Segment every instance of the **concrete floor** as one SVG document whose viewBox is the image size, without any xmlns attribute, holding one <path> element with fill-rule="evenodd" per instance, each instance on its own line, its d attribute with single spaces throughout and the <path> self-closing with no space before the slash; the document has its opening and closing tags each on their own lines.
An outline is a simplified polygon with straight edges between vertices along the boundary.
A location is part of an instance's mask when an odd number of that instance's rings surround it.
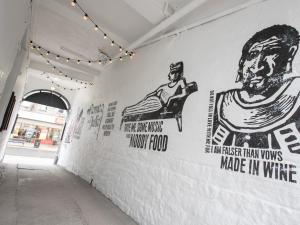
<svg viewBox="0 0 300 225">
<path fill-rule="evenodd" d="M 124 213 L 109 200 L 84 181 L 60 168 L 53 166 L 44 167 L 38 166 L 0 164 L 0 225 L 137 225 L 134 221 Z"/>
</svg>

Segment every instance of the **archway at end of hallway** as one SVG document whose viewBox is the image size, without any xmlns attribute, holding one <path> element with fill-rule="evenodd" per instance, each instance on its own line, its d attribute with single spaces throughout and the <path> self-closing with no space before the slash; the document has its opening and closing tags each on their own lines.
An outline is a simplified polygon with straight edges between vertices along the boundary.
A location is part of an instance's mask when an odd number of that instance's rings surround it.
<svg viewBox="0 0 300 225">
<path fill-rule="evenodd" d="M 25 94 L 22 101 L 14 127 L 7 146 L 4 162 L 10 163 L 33 164 L 46 165 L 53 164 L 57 159 L 57 152 L 61 143 L 69 110 L 70 110 L 71 106 L 67 98 L 58 92 L 44 89 L 40 89 L 31 91 Z"/>
</svg>

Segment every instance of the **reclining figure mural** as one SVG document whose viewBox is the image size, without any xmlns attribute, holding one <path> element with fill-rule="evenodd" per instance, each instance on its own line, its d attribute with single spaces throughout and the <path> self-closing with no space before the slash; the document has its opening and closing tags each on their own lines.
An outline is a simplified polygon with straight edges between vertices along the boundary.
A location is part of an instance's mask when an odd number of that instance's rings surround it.
<svg viewBox="0 0 300 225">
<path fill-rule="evenodd" d="M 198 89 L 196 82 L 187 83 L 183 75 L 183 62 L 179 62 L 170 64 L 170 71 L 168 75 L 169 83 L 162 85 L 154 91 L 148 94 L 145 98 L 134 105 L 125 108 L 122 113 L 122 119 L 120 127 L 120 130 L 124 122 L 133 121 L 152 120 L 174 118 L 176 119 L 179 131 L 182 132 L 182 112 L 185 101 L 190 94 L 197 91 Z"/>
</svg>

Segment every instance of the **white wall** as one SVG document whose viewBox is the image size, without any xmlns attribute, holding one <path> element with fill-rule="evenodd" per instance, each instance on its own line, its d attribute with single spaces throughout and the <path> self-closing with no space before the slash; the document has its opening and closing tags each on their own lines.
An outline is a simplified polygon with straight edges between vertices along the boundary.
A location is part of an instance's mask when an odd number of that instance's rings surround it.
<svg viewBox="0 0 300 225">
<path fill-rule="evenodd" d="M 82 91 L 76 96 L 68 126 L 71 127 L 78 108 L 83 108 L 85 120 L 80 139 L 73 138 L 71 143 L 62 144 L 59 164 L 67 169 L 89 181 L 93 178 L 93 184 L 123 210 L 140 224 L 149 225 L 205 225 L 230 225 L 235 224 L 246 225 L 251 224 L 276 225 L 280 224 L 295 225 L 299 223 L 300 215 L 300 199 L 299 178 L 300 154 L 292 154 L 286 149 L 282 149 L 283 163 L 290 163 L 298 166 L 294 178 L 297 183 L 276 180 L 272 178 L 225 170 L 220 168 L 221 155 L 205 153 L 206 133 L 210 89 L 218 92 L 241 87 L 235 83 L 242 47 L 249 38 L 258 31 L 275 24 L 288 24 L 300 31 L 299 0 L 284 1 L 278 0 L 270 0 L 202 26 L 173 38 L 167 39 L 139 51 L 134 61 L 113 64 L 111 68 L 99 78 L 93 90 Z M 161 134 L 168 135 L 168 149 L 164 152 L 129 147 L 128 132 L 119 129 L 122 110 L 127 106 L 134 104 L 161 85 L 166 83 L 170 62 L 184 61 L 186 82 L 196 81 L 200 90 L 188 97 L 183 110 L 183 132 L 178 131 L 175 119 L 163 119 L 163 130 Z M 88 127 L 88 119 L 87 110 L 90 104 L 105 103 L 105 115 L 109 102 L 118 101 L 116 116 L 114 120 L 115 127 L 110 136 L 101 136 L 97 141 L 94 134 Z M 300 52 L 294 60 L 294 71 L 300 71 Z"/>
<path fill-rule="evenodd" d="M 16 97 L 16 104 L 12 114 L 10 123 L 7 131 L 0 132 L 0 160 L 2 159 L 7 141 L 14 122 L 23 93 L 26 77 L 26 70 L 25 72 L 28 56 L 26 48 L 27 36 L 26 30 L 28 27 L 29 21 L 30 7 L 29 0 L 23 1 L 12 0 L 12 1 L 1 0 L 0 3 L 0 53 L 0 71 L 1 75 L 0 82 L 0 122 L 2 122 L 3 117 L 11 95 L 12 91 L 15 91 Z"/>
<path fill-rule="evenodd" d="M 15 95 L 16 100 L 10 119 L 9 124 L 6 130 L 0 132 L 0 161 L 2 160 L 4 155 L 6 146 L 17 115 L 18 110 L 22 100 L 25 85 L 26 77 L 26 67 L 28 64 L 28 51 L 25 44 L 26 42 L 26 34 L 25 32 L 21 46 L 14 61 L 13 67 L 6 81 L 2 98 L 0 99 L 2 106 L 1 111 L 1 121 L 6 110 L 9 100 L 13 91 Z"/>
<path fill-rule="evenodd" d="M 4 88 L 5 82 L 12 68 L 15 58 L 20 47 L 21 41 L 23 37 L 26 28 L 29 23 L 29 4 L 30 0 L 21 1 L 15 0 L 11 0 L 9 1 L 5 0 L 1 0 L 0 3 L 0 54 L 0 73 L 1 77 L 0 82 L 0 99 Z"/>
</svg>

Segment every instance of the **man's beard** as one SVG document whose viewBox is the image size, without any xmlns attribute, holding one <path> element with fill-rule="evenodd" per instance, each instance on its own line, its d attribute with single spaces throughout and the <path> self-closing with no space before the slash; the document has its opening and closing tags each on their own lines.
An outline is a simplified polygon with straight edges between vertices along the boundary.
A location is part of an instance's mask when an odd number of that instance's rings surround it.
<svg viewBox="0 0 300 225">
<path fill-rule="evenodd" d="M 281 75 L 277 75 L 277 76 L 266 77 L 261 80 L 260 82 L 256 83 L 251 82 L 251 79 L 247 79 L 244 83 L 243 81 L 243 85 L 242 89 L 246 91 L 250 96 L 257 95 L 263 95 L 267 97 L 268 97 L 271 95 L 282 86 L 283 82 L 283 78 Z"/>
</svg>

